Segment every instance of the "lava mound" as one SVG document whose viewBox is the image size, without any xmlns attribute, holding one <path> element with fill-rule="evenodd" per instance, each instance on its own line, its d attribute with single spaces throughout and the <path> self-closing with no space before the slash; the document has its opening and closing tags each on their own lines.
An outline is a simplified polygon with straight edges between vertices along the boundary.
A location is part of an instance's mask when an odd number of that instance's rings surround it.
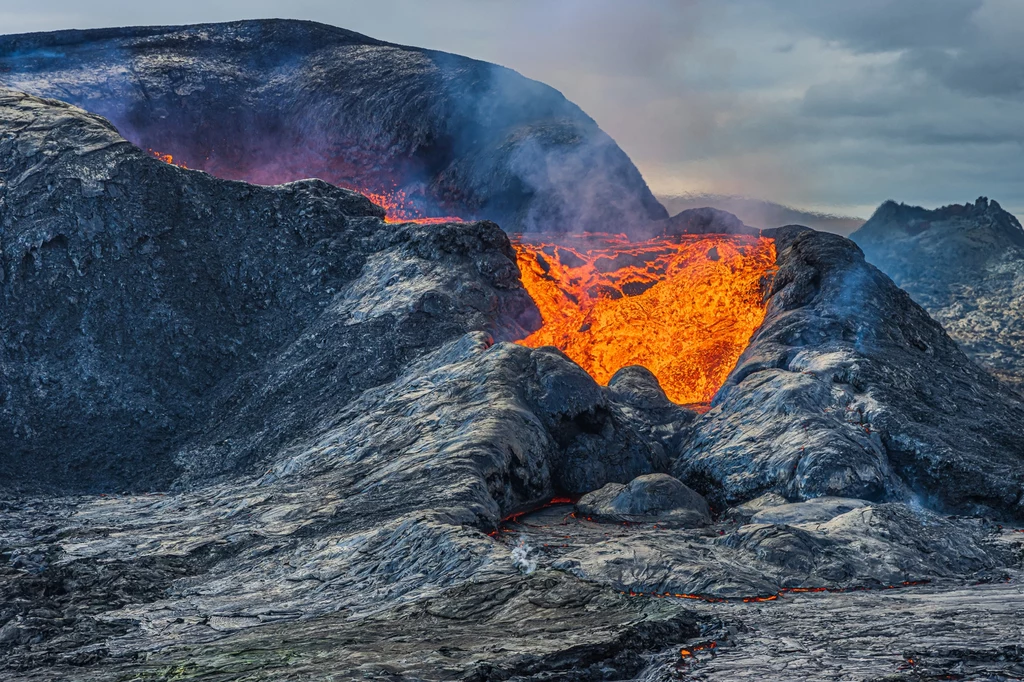
<svg viewBox="0 0 1024 682">
<path fill-rule="evenodd" d="M 108 118 L 135 145 L 223 178 L 270 185 L 313 177 L 372 195 L 401 220 L 445 215 L 496 220 L 508 231 L 614 231 L 668 217 L 626 154 L 587 115 L 552 88 L 495 65 L 446 53 L 390 44 L 346 30 L 310 22 L 265 20 L 183 27 L 107 29 L 0 37 L 0 84 L 45 97 L 56 97 Z"/>
<path fill-rule="evenodd" d="M 477 328 L 502 339 L 523 336 L 537 318 L 534 306 L 518 280 L 514 250 L 494 223 L 386 226 L 383 210 L 361 195 L 315 180 L 268 188 L 226 181 L 163 163 L 123 140 L 109 123 L 72 106 L 0 90 L 0 162 L 3 166 L 0 235 L 3 345 L 0 456 L 5 481 L 106 489 L 165 487 L 188 468 L 198 477 L 239 460 L 249 461 L 293 439 L 304 427 L 331 416 L 323 411 L 395 376 L 397 368 L 420 353 Z"/>
<path fill-rule="evenodd" d="M 553 327 L 571 341 L 557 362 L 550 353 L 502 355 L 542 369 L 528 409 L 544 425 L 540 463 L 490 483 L 491 519 L 559 492 L 581 494 L 641 474 L 667 470 L 720 505 L 740 502 L 772 489 L 794 500 L 824 495 L 907 501 L 914 496 L 953 509 L 1021 514 L 1024 409 L 1018 397 L 973 364 L 922 309 L 840 237 L 786 227 L 767 238 L 733 235 L 707 244 L 706 235 L 606 251 L 520 245 L 518 253 L 495 224 L 386 225 L 383 211 L 360 195 L 314 180 L 267 188 L 213 178 L 161 162 L 123 140 L 106 121 L 69 106 L 6 91 L 0 121 L 8 133 L 0 142 L 3 163 L 4 420 L 0 443 L 7 480 L 104 488 L 164 487 L 252 470 L 275 461 L 338 423 L 339 410 L 368 390 L 392 382 L 423 355 L 474 330 L 529 345 Z M 589 319 L 612 303 L 630 303 L 658 321 L 684 298 L 666 287 L 677 270 L 683 282 L 708 279 L 707 294 L 725 296 L 725 283 L 738 283 L 737 296 L 711 308 L 704 326 L 747 324 L 710 365 L 725 370 L 742 351 L 710 411 L 695 421 L 687 409 L 637 400 L 633 390 L 605 389 L 568 359 L 580 360 L 602 383 L 630 361 L 651 364 L 655 379 L 675 337 L 669 328 L 659 350 L 645 330 L 632 338 Z M 576 296 L 581 307 L 567 322 L 552 316 L 558 304 L 536 293 L 547 283 L 553 296 Z M 778 268 L 763 309 L 759 303 L 773 251 Z M 594 337 L 612 354 L 611 365 L 587 364 L 596 359 Z M 698 388 L 713 393 L 722 378 L 704 378 Z M 573 333 L 586 340 L 587 325 L 604 336 L 593 337 L 577 348 Z M 701 345 L 679 357 L 712 357 Z M 758 329 L 744 351 L 741 338 Z M 596 291 L 618 287 L 618 298 Z"/>
</svg>

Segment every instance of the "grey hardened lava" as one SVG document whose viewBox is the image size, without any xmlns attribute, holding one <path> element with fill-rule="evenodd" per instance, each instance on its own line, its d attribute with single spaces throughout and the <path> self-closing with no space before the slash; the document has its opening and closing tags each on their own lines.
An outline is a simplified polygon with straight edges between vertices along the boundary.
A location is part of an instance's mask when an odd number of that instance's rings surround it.
<svg viewBox="0 0 1024 682">
<path fill-rule="evenodd" d="M 981 196 L 975 203 L 955 204 L 931 210 L 889 201 L 880 206 L 868 222 L 850 237 L 863 249 L 868 260 L 887 274 L 935 318 L 972 358 L 997 376 L 1020 389 L 1024 386 L 1024 229 L 1016 218 L 997 203 Z"/>
<path fill-rule="evenodd" d="M 779 268 L 772 285 L 765 319 L 714 401 L 712 410 L 696 422 L 689 440 L 683 444 L 673 473 L 720 503 L 736 504 L 772 490 L 795 500 L 827 495 L 880 500 L 917 501 L 941 509 L 1024 518 L 1024 404 L 1019 396 L 971 361 L 935 321 L 888 277 L 867 262 L 855 244 L 839 236 L 795 227 L 775 230 Z"/>
<path fill-rule="evenodd" d="M 522 283 L 513 244 L 495 222 L 395 223 L 368 197 L 319 179 L 261 186 L 169 165 L 125 139 L 132 122 L 187 121 L 205 145 L 217 131 L 261 130 L 246 144 L 286 139 L 278 96 L 338 95 L 308 112 L 313 131 L 363 131 L 352 147 L 316 147 L 285 174 L 321 157 L 392 171 L 411 159 L 440 174 L 420 194 L 445 206 L 476 206 L 517 226 L 550 210 L 578 230 L 595 179 L 585 173 L 567 183 L 547 163 L 567 149 L 609 151 L 592 122 L 542 86 L 470 60 L 389 45 L 337 29 L 296 22 L 247 22 L 220 26 L 72 32 L 0 39 L 0 79 L 57 88 L 118 120 L 16 90 L 0 90 L 0 678 L 24 680 L 236 680 L 545 681 L 725 679 L 1011 679 L 1024 676 L 1021 505 L 1023 408 L 1019 396 L 969 359 L 935 321 L 845 239 L 793 226 L 774 231 L 778 271 L 766 284 L 767 316 L 709 411 L 672 404 L 649 369 L 625 366 L 603 387 L 559 350 L 514 344 L 542 323 Z M 618 150 L 604 160 L 627 178 L 607 193 L 609 211 L 670 232 L 749 231 L 728 213 L 697 210 L 665 227 Z M 274 172 L 280 149 L 220 146 L 212 164 L 249 158 L 245 176 Z M 520 107 L 493 120 L 466 91 L 493 95 L 493 78 L 508 78 Z M 452 148 L 440 131 L 469 122 L 480 146 Z M 549 171 L 546 190 L 516 184 L 539 167 Z M 188 140 L 172 127 L 152 144 Z M 139 83 L 153 87 L 149 105 L 136 99 Z M 466 187 L 460 200 L 437 188 Z"/>
</svg>

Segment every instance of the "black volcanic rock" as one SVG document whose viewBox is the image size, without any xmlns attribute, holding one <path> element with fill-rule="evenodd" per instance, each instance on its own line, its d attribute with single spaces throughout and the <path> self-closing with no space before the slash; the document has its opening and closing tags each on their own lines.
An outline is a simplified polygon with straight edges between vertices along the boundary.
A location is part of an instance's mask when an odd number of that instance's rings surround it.
<svg viewBox="0 0 1024 682">
<path fill-rule="evenodd" d="M 727 234 L 750 235 L 756 236 L 761 234 L 761 230 L 755 227 L 747 226 L 735 215 L 726 211 L 710 207 L 698 207 L 684 210 L 662 222 L 658 223 L 657 234 L 673 236 L 687 234 Z"/>
<path fill-rule="evenodd" d="M 484 534 L 509 514 L 667 467 L 664 447 L 633 427 L 610 393 L 559 352 L 493 341 L 522 335 L 538 316 L 521 285 L 508 240 L 495 224 L 385 225 L 379 208 L 358 195 L 314 180 L 265 189 L 168 166 L 125 142 L 105 121 L 66 104 L 3 90 L 0 94 L 0 239 L 3 256 L 3 427 L 0 433 L 1 495 L 36 486 L 60 491 L 103 491 L 76 499 L 12 497 L 0 504 L 5 532 L 0 541 L 0 670 L 48 668 L 70 660 L 92 666 L 136 646 L 151 625 L 164 647 L 276 621 L 378 612 L 433 595 L 445 612 L 467 602 L 457 589 L 469 581 L 502 586 L 520 574 L 514 555 Z M 537 670 L 602 662 L 601 653 L 627 631 L 648 632 L 648 644 L 622 640 L 620 661 L 600 663 L 636 671 L 639 649 L 660 647 L 694 629 L 679 607 L 661 610 L 666 629 L 645 630 L 649 610 L 624 603 L 605 587 L 573 589 L 578 579 L 562 577 L 502 588 L 559 604 L 559 593 L 581 592 L 618 625 L 601 631 L 580 622 L 559 645 L 528 638 Z M 51 534 L 74 516 L 65 538 L 75 536 L 76 550 Z M 174 493 L 116 495 L 120 492 L 173 485 Z M 148 528 L 139 536 L 92 528 Z M 507 606 L 526 616 L 530 605 Z M 592 653 L 570 652 L 587 643 Z"/>
<path fill-rule="evenodd" d="M 1019 387 L 1024 387 L 1024 229 L 1015 217 L 1001 208 L 998 202 L 982 197 L 972 204 L 952 205 L 933 210 L 889 202 L 882 204 L 867 223 L 850 237 L 863 249 L 868 260 L 888 275 L 934 317 L 971 357 L 1000 377 Z"/>
<path fill-rule="evenodd" d="M 531 428 L 502 434 L 515 440 L 522 471 L 506 473 L 515 482 L 488 491 L 497 501 L 483 523 L 560 491 L 577 494 L 668 466 L 660 438 L 635 429 L 612 393 L 557 350 L 501 345 L 503 350 L 459 365 L 455 358 L 503 339 L 522 337 L 537 320 L 536 310 L 520 283 L 509 241 L 493 223 L 391 226 L 380 221 L 380 209 L 359 195 L 313 180 L 265 189 L 176 168 L 153 159 L 120 138 L 104 121 L 67 105 L 8 91 L 0 93 L 0 127 L 11 132 L 0 144 L 3 188 L 2 247 L 4 426 L 0 450 L 6 484 L 31 482 L 111 490 L 195 483 L 251 471 L 253 464 L 286 455 L 305 440 L 373 414 L 373 423 L 360 425 L 383 449 L 387 430 L 375 421 L 399 403 L 400 377 L 439 373 L 436 378 L 462 411 L 475 402 L 454 375 L 486 377 L 492 391 L 506 391 Z M 384 396 L 367 390 L 389 384 Z"/>
<path fill-rule="evenodd" d="M 698 494 L 673 477 L 663 474 L 648 474 L 634 479 L 627 484 L 610 483 L 582 497 L 577 504 L 578 513 L 602 521 L 636 523 L 656 523 L 660 526 L 675 527 L 699 527 L 711 523 L 710 511 L 706 501 Z"/>
<path fill-rule="evenodd" d="M 584 113 L 555 90 L 502 67 L 446 53 L 388 44 L 350 31 L 310 22 L 264 20 L 192 26 L 107 29 L 0 37 L 0 84 L 42 96 L 56 97 L 108 118 L 132 143 L 162 152 L 220 177 L 269 184 L 315 177 L 343 186 L 381 193 L 399 191 L 429 214 L 497 220 L 508 231 L 580 232 L 586 230 L 618 232 L 632 224 L 668 217 L 626 154 Z"/>
<path fill-rule="evenodd" d="M 0 464 L 6 481 L 55 482 L 75 486 L 142 488 L 167 485 L 182 470 L 172 453 L 182 447 L 209 467 L 224 459 L 195 442 L 213 439 L 237 458 L 252 458 L 279 446 L 302 426 L 326 418 L 315 405 L 341 404 L 367 388 L 395 378 L 398 368 L 424 351 L 476 328 L 510 339 L 523 333 L 515 319 L 537 319 L 533 304 L 521 286 L 508 238 L 492 223 L 433 227 L 384 225 L 381 210 L 359 195 L 314 180 L 263 189 L 160 163 L 123 140 L 105 121 L 69 106 L 7 91 L 0 93 L 0 261 L 3 329 Z"/>
<path fill-rule="evenodd" d="M 868 504 L 824 521 L 814 501 L 776 523 L 738 524 L 731 515 L 703 529 L 592 523 L 554 499 L 627 482 L 641 502 L 669 508 L 683 485 L 661 475 L 694 426 L 704 438 L 711 420 L 668 402 L 653 376 L 641 367 L 623 368 L 604 389 L 560 352 L 506 343 L 540 322 L 521 287 L 508 240 L 494 224 L 393 225 L 364 197 L 315 181 L 260 188 L 162 164 L 122 140 L 105 121 L 66 104 L 0 92 L 0 253 L 3 257 L 0 463 L 0 677 L 33 681 L 195 678 L 502 680 L 676 679 L 701 664 L 679 652 L 710 643 L 749 659 L 766 618 L 796 619 L 795 633 L 817 616 L 820 637 L 837 638 L 830 613 L 788 595 L 763 611 L 749 597 L 777 598 L 782 588 L 885 587 L 915 580 L 990 581 L 1005 607 L 985 610 L 985 636 L 1012 642 L 1019 628 L 1017 584 L 1003 581 L 1020 564 L 1021 535 L 977 519 L 948 519 L 910 504 Z M 820 331 L 854 324 L 869 351 L 875 332 L 894 335 L 893 310 L 910 316 L 918 337 L 945 349 L 938 329 L 845 241 L 781 232 L 780 276 L 758 354 L 771 354 L 788 319 L 818 363 L 826 368 L 842 347 L 821 343 Z M 796 397 L 820 412 L 820 386 L 803 398 L 782 379 L 777 388 L 738 402 L 720 442 L 775 418 L 791 432 L 764 443 L 781 451 L 798 431 Z M 937 386 L 978 422 L 980 405 L 999 420 L 1011 416 L 974 367 L 958 368 L 944 351 L 930 354 L 923 381 L 945 372 L 957 384 Z M 893 598 L 858 590 L 855 605 L 871 619 L 888 615 L 884 643 L 869 641 L 875 660 L 857 664 L 873 674 L 893 670 L 893 648 L 924 641 L 915 622 L 891 621 Z M 916 598 L 948 609 L 942 628 L 927 629 L 929 652 L 957 645 L 978 616 L 963 591 L 937 589 Z M 853 362 L 819 381 L 893 405 L 892 394 L 872 387 L 911 371 L 910 355 L 892 350 L 879 361 L 888 374 L 859 374 Z M 834 284 L 861 268 L 878 281 L 865 300 L 886 314 L 881 321 L 857 308 L 840 319 Z M 981 485 L 991 484 L 986 466 L 1013 449 L 992 440 L 1002 432 L 979 421 L 993 447 L 987 461 L 967 447 Z M 748 610 L 697 614 L 701 601 L 666 597 L 665 592 L 735 601 L 708 606 Z M 925 394 L 899 405 L 902 415 L 937 409 Z M 956 469 L 937 478 L 950 495 L 965 494 Z M 32 495 L 18 489 L 31 483 L 56 488 L 56 494 Z M 829 419 L 816 433 L 844 434 L 844 424 Z M 767 495 L 745 512 L 787 501 Z M 1007 651 L 998 669 L 1011 670 L 1017 654 Z M 731 388 L 744 394 L 752 374 Z"/>
<path fill-rule="evenodd" d="M 647 436 L 648 440 L 662 445 L 667 453 L 677 451 L 682 440 L 688 434 L 690 425 L 698 417 L 697 412 L 672 402 L 667 397 L 654 374 L 648 369 L 638 365 L 624 367 L 617 371 L 608 382 L 609 397 L 635 428 Z"/>
<path fill-rule="evenodd" d="M 939 508 L 964 511 L 992 511 L 1003 516 L 1024 517 L 1024 405 L 1018 396 L 969 360 L 935 321 L 877 269 L 866 263 L 858 247 L 843 237 L 790 226 L 773 232 L 777 243 L 779 269 L 771 288 L 765 320 L 715 399 L 712 410 L 696 422 L 674 468 L 674 474 L 718 503 L 735 504 L 772 490 L 794 500 L 828 495 L 876 500 L 910 500 L 916 497 Z"/>
</svg>

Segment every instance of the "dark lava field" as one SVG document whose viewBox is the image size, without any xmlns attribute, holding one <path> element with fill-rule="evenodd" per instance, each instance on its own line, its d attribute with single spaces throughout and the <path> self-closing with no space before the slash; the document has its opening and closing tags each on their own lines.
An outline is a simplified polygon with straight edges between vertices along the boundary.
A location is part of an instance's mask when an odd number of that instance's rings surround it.
<svg viewBox="0 0 1024 682">
<path fill-rule="evenodd" d="M 646 680 L 1024 680 L 1024 228 L 988 198 L 931 211 L 888 201 L 850 239 L 793 224 L 760 230 L 711 207 L 668 216 L 628 157 L 586 114 L 551 88 L 484 61 L 387 43 L 325 25 L 293 21 L 254 21 L 185 27 L 128 28 L 0 36 L 0 680 L 282 680 Z M 694 336 L 667 347 L 661 326 L 689 290 L 678 282 L 702 282 L 693 317 L 672 323 Z M 709 403 L 673 403 L 662 387 L 709 376 L 721 369 Z M 527 343 L 568 300 L 576 307 L 545 345 Z M 603 345 L 578 345 L 601 319 Z M 612 255 L 586 259 L 591 243 Z"/>
</svg>

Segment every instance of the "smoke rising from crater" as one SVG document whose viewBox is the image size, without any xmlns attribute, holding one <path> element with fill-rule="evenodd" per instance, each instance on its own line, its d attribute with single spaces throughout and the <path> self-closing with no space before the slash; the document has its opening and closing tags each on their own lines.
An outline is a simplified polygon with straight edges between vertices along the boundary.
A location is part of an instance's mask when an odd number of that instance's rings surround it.
<svg viewBox="0 0 1024 682">
<path fill-rule="evenodd" d="M 1014 0 L 871 1 L 827 6 L 812 0 L 778 3 L 761 0 L 640 0 L 624 3 L 609 0 L 505 3 L 464 0 L 295 1 L 261 0 L 212 3 L 189 0 L 162 6 L 110 0 L 91 2 L 87 10 L 71 0 L 51 0 L 46 6 L 0 10 L 0 24 L 5 32 L 132 24 L 171 24 L 275 16 L 310 19 L 348 28 L 385 40 L 445 50 L 500 63 L 554 86 L 587 111 L 629 154 L 657 194 L 708 193 L 762 198 L 803 209 L 866 216 L 887 197 L 932 207 L 983 195 L 995 197 L 1012 211 L 1024 211 L 1024 191 L 1017 180 L 1024 172 L 1024 134 L 1018 122 L 1024 118 L 1024 60 L 1018 47 L 1024 35 L 1024 5 Z"/>
</svg>

